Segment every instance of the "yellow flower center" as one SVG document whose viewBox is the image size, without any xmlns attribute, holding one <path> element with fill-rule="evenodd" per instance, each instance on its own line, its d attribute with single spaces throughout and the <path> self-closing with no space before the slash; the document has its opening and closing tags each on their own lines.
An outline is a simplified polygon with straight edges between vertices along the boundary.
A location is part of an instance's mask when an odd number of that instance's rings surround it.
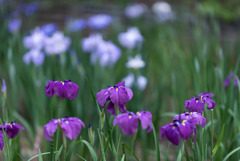
<svg viewBox="0 0 240 161">
<path fill-rule="evenodd" d="M 183 120 L 182 123 L 183 126 L 185 126 L 185 122 L 187 122 L 187 120 Z"/>
<path fill-rule="evenodd" d="M 65 82 L 61 81 L 62 85 L 64 85 L 64 83 Z"/>
<path fill-rule="evenodd" d="M 132 115 L 129 115 L 129 119 L 133 118 L 132 117 Z"/>
<path fill-rule="evenodd" d="M 141 113 L 139 112 L 135 113 L 140 116 L 141 116 Z"/>
<path fill-rule="evenodd" d="M 175 127 L 175 126 L 172 127 L 174 131 Z"/>
<path fill-rule="evenodd" d="M 118 92 L 118 88 L 116 88 L 117 93 Z"/>
</svg>

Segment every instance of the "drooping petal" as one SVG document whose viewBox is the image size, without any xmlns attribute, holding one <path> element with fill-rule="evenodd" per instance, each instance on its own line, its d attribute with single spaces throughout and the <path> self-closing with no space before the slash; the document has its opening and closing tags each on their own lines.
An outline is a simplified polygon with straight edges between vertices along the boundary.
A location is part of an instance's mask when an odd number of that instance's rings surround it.
<svg viewBox="0 0 240 161">
<path fill-rule="evenodd" d="M 96 95 L 96 99 L 99 104 L 103 107 L 104 107 L 106 102 L 109 98 L 110 96 L 109 95 L 109 91 L 108 93 L 109 88 L 105 89 L 104 89 L 97 93 Z"/>
<path fill-rule="evenodd" d="M 55 119 L 54 119 L 50 121 L 49 122 L 49 123 L 44 126 L 44 132 L 46 140 L 51 141 L 53 141 L 53 139 L 48 136 L 54 136 L 55 131 L 56 132 L 59 122 L 60 124 L 59 120 Z"/>
<path fill-rule="evenodd" d="M 3 150 L 4 144 L 3 136 L 3 132 L 1 130 L 0 132 L 1 134 L 0 135 L 2 135 L 2 137 L 0 137 L 0 149 Z"/>
<path fill-rule="evenodd" d="M 65 96 L 64 82 L 56 81 L 54 84 L 53 90 L 54 88 L 55 95 L 61 98 L 64 98 Z"/>
<path fill-rule="evenodd" d="M 64 90 L 65 98 L 66 98 L 70 100 L 71 100 L 75 99 L 77 95 L 79 90 L 79 86 L 78 86 L 74 83 L 70 81 L 65 81 L 64 84 L 64 88 L 65 92 Z"/>
<path fill-rule="evenodd" d="M 123 112 L 127 112 L 125 105 L 121 106 L 119 106 L 119 111 Z"/>
<path fill-rule="evenodd" d="M 11 126 L 13 127 L 7 126 L 7 128 L 5 130 L 6 133 L 9 138 L 13 138 L 17 136 L 19 132 L 19 129 L 15 127 Z"/>
<path fill-rule="evenodd" d="M 152 114 L 150 112 L 146 111 L 139 111 L 141 112 L 137 112 L 136 114 L 140 120 L 141 121 L 142 129 L 146 130 L 145 129 L 149 126 L 149 130 L 148 128 L 147 133 L 152 131 L 153 127 L 152 126 L 151 120 L 152 122 Z"/>
<path fill-rule="evenodd" d="M 190 113 L 191 117 L 192 115 L 191 120 L 194 125 L 196 124 L 200 126 L 200 124 L 203 128 L 205 126 L 207 119 L 201 115 L 202 114 L 195 112 Z"/>
<path fill-rule="evenodd" d="M 189 100 L 185 101 L 185 108 L 189 110 L 189 112 L 196 112 L 203 113 L 204 109 L 204 102 L 201 100 L 195 97 Z"/>
<path fill-rule="evenodd" d="M 190 138 L 193 132 L 193 130 L 194 126 L 191 124 L 186 121 L 188 120 L 183 120 L 179 127 L 180 136 L 181 136 L 183 140 L 186 140 Z"/>
<path fill-rule="evenodd" d="M 54 83 L 56 81 L 49 81 L 45 87 L 45 94 L 49 97 L 53 97 L 54 93 L 54 87 L 53 89 Z"/>
<path fill-rule="evenodd" d="M 125 135 L 133 135 L 136 131 L 138 127 L 138 118 L 135 114 L 129 113 L 122 113 L 124 114 L 120 114 L 116 117 L 115 117 L 113 125 L 116 126 L 114 125 L 118 124 L 120 128 Z"/>
<path fill-rule="evenodd" d="M 114 104 L 110 101 L 107 106 L 107 110 L 111 115 L 115 115 L 115 111 Z"/>
<path fill-rule="evenodd" d="M 125 87 L 126 92 L 127 90 L 128 97 L 128 101 L 130 101 L 132 99 L 133 95 L 133 93 L 131 89 Z"/>
<path fill-rule="evenodd" d="M 62 121 L 61 126 L 61 127 L 63 130 L 64 135 L 70 139 L 71 140 L 73 140 L 80 134 L 82 126 L 85 127 L 84 123 L 79 119 L 74 117 L 70 117 L 70 118 L 65 119 L 67 120 Z"/>
<path fill-rule="evenodd" d="M 167 137 L 169 141 L 173 143 L 174 145 L 178 145 L 179 143 L 180 138 L 180 134 L 178 130 L 178 128 L 175 124 L 172 123 L 168 124 L 162 127 L 160 131 L 162 138 L 163 140 L 165 136 Z"/>
</svg>

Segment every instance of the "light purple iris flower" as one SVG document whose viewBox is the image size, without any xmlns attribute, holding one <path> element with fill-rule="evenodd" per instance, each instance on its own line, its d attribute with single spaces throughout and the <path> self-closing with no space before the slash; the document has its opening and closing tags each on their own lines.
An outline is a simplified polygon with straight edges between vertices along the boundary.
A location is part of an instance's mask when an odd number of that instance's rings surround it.
<svg viewBox="0 0 240 161">
<path fill-rule="evenodd" d="M 17 136 L 19 132 L 19 129 L 24 130 L 24 127 L 20 126 L 21 125 L 16 124 L 16 121 L 9 123 L 4 123 L 1 125 L 0 126 L 1 131 L 3 129 L 6 133 L 9 138 L 13 138 Z"/>
<path fill-rule="evenodd" d="M 6 84 L 4 78 L 2 81 L 2 86 L 1 91 L 3 94 L 6 90 L 7 89 Z"/>
<path fill-rule="evenodd" d="M 85 20 L 83 19 L 77 19 L 75 20 L 69 20 L 67 23 L 67 30 L 71 32 L 76 32 L 82 30 L 86 27 L 87 24 Z"/>
<path fill-rule="evenodd" d="M 94 15 L 89 18 L 88 23 L 89 27 L 93 29 L 100 30 L 105 28 L 111 24 L 112 22 L 112 17 L 110 15 L 104 14 L 96 14 L 98 15 Z"/>
<path fill-rule="evenodd" d="M 49 81 L 45 87 L 45 94 L 49 97 L 53 97 L 54 94 L 59 97 L 62 98 L 66 98 L 70 100 L 71 100 L 75 99 L 77 95 L 79 90 L 79 86 L 78 86 L 70 80 L 67 80 L 63 81 Z"/>
<path fill-rule="evenodd" d="M 134 27 L 130 27 L 132 28 L 128 28 L 127 32 L 121 33 L 119 34 L 118 39 L 121 45 L 126 48 L 131 49 L 135 48 L 136 47 L 141 47 L 143 40 L 143 38 L 141 34 L 138 29 L 139 28 Z"/>
<path fill-rule="evenodd" d="M 37 49 L 31 49 L 30 51 L 26 53 L 23 57 L 23 62 L 24 60 L 25 64 L 29 65 L 31 61 L 37 66 L 43 65 L 42 64 L 44 61 L 45 56 L 44 53 Z"/>
<path fill-rule="evenodd" d="M 182 120 L 186 120 L 194 125 L 196 125 L 196 123 L 199 127 L 201 125 L 203 127 L 205 126 L 207 119 L 200 114 L 202 113 L 193 112 L 187 113 L 189 112 L 185 112 L 179 115 L 176 115 L 173 120 L 174 121 L 179 121 L 180 119 Z"/>
<path fill-rule="evenodd" d="M 59 28 L 58 27 L 57 25 L 53 23 L 48 23 L 50 24 L 43 25 L 41 28 L 42 31 L 47 35 L 51 35 L 55 32 L 57 32 L 55 31 Z"/>
<path fill-rule="evenodd" d="M 199 97 L 193 97 L 192 99 L 188 100 L 185 101 L 185 109 L 188 109 L 190 113 L 191 112 L 197 112 L 202 114 L 204 111 L 205 104 L 209 105 L 207 107 L 208 109 L 212 109 L 214 108 L 216 104 L 215 101 L 211 100 L 211 95 L 209 94 L 201 94 L 203 95 L 199 95 Z"/>
<path fill-rule="evenodd" d="M 22 23 L 21 19 L 11 19 L 8 24 L 8 28 L 11 33 L 13 33 L 17 32 L 20 28 L 22 24 Z"/>
<path fill-rule="evenodd" d="M 107 106 L 107 110 L 110 114 L 115 115 L 115 110 L 114 105 L 119 106 L 119 110 L 123 112 L 127 112 L 126 111 L 125 103 L 131 100 L 133 96 L 133 93 L 131 89 L 125 87 L 125 82 L 119 82 L 113 87 L 110 86 L 106 89 L 104 89 L 97 93 L 96 96 L 97 102 L 103 107 L 104 107 L 106 102 L 109 101 L 110 101 Z"/>
<path fill-rule="evenodd" d="M 147 133 L 151 132 L 153 128 L 152 125 L 151 120 L 152 122 L 152 114 L 148 111 L 140 111 L 135 114 L 131 112 L 127 112 L 122 114 L 117 115 L 114 120 L 113 123 L 114 127 L 117 124 L 125 135 L 133 135 L 136 131 L 138 127 L 138 119 L 140 119 L 142 127 L 144 130 L 148 128 Z"/>
<path fill-rule="evenodd" d="M 50 55 L 56 54 L 60 54 L 64 52 L 66 52 L 69 47 L 71 43 L 71 39 L 69 37 L 65 37 L 63 33 L 59 31 L 56 32 L 50 37 L 46 39 L 45 40 L 45 52 Z"/>
<path fill-rule="evenodd" d="M 234 86 L 235 88 L 238 84 L 238 78 L 236 74 L 235 77 L 233 72 L 231 72 L 231 74 L 227 76 L 225 81 L 224 84 L 224 88 L 225 88 L 230 84 L 233 79 L 234 79 Z"/>
<path fill-rule="evenodd" d="M 98 59 L 100 64 L 102 66 L 111 66 L 115 64 L 117 62 L 121 55 L 121 51 L 120 48 L 110 41 L 102 41 L 97 47 L 95 51 L 91 54 L 91 61 L 94 65 Z"/>
<path fill-rule="evenodd" d="M 129 18 L 133 18 L 131 19 L 138 18 L 144 14 L 147 10 L 147 6 L 144 4 L 132 4 L 134 5 L 127 6 L 125 10 L 125 15 Z"/>
<path fill-rule="evenodd" d="M 103 42 L 104 41 L 101 34 L 91 34 L 89 37 L 85 38 L 82 39 L 82 43 L 81 43 L 83 51 L 86 52 L 94 52 L 96 49 L 98 45 L 99 44 Z"/>
<path fill-rule="evenodd" d="M 66 118 L 54 119 L 50 120 L 49 123 L 44 126 L 44 132 L 46 140 L 51 141 L 53 141 L 54 140 L 50 137 L 53 137 L 58 127 L 58 124 L 61 127 L 64 135 L 71 140 L 77 139 L 75 138 L 80 134 L 82 127 L 86 128 L 85 127 L 84 123 L 79 119 L 75 117 L 64 117 Z"/>
<path fill-rule="evenodd" d="M 30 36 L 26 36 L 23 40 L 23 43 L 26 48 L 30 49 L 41 50 L 44 46 L 44 44 L 46 40 L 47 36 L 40 28 L 36 28 L 35 30 L 34 28 L 34 32 L 33 30 Z"/>
<path fill-rule="evenodd" d="M 196 127 L 191 123 L 190 123 L 186 120 L 182 120 L 181 122 L 177 121 L 175 121 L 164 126 L 160 129 L 160 132 L 163 140 L 165 136 L 166 136 L 168 140 L 174 144 L 174 145 L 178 145 L 181 137 L 184 140 L 188 140 L 194 132 L 194 136 L 195 134 L 193 141 L 195 141 L 196 135 Z"/>
</svg>

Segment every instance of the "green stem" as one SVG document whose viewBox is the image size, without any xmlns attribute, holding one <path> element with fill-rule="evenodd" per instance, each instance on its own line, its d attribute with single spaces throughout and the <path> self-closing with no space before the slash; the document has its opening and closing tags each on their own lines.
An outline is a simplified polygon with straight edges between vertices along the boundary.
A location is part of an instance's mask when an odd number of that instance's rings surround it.
<svg viewBox="0 0 240 161">
<path fill-rule="evenodd" d="M 134 156 L 132 156 L 134 152 L 134 146 L 136 138 L 138 131 L 138 129 L 133 136 L 133 138 L 131 148 L 132 149 L 131 158 Z"/>
<path fill-rule="evenodd" d="M 63 98 L 60 98 L 58 106 L 58 120 L 60 117 L 61 111 L 61 107 L 63 100 Z M 58 128 L 57 132 L 56 143 L 55 151 L 58 151 L 58 144 L 59 140 L 58 142 L 59 138 L 59 133 L 60 133 Z"/>
<path fill-rule="evenodd" d="M 214 133 L 213 135 L 214 129 L 213 122 L 214 114 L 212 109 L 211 114 L 211 132 L 212 130 L 211 134 L 212 132 L 211 139 L 211 152 L 213 149 L 213 139 L 214 135 L 213 137 Z M 211 155 L 211 161 L 213 161 L 213 155 Z"/>
</svg>

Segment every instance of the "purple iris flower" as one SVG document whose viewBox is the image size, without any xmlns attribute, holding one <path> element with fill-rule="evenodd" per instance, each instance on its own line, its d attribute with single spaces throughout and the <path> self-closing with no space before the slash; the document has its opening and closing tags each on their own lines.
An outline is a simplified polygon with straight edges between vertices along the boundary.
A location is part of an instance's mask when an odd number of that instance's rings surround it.
<svg viewBox="0 0 240 161">
<path fill-rule="evenodd" d="M 231 72 L 231 74 L 227 76 L 227 77 L 224 83 L 224 88 L 225 88 L 230 84 L 232 79 L 234 79 L 234 86 L 235 88 L 238 84 L 238 78 L 236 74 L 235 77 L 233 72 Z"/>
<path fill-rule="evenodd" d="M 200 114 L 202 113 L 193 112 L 187 113 L 189 112 L 185 112 L 179 115 L 176 115 L 173 120 L 174 121 L 179 121 L 180 117 L 182 120 L 186 120 L 194 125 L 196 125 L 196 124 L 200 126 L 200 124 L 203 128 L 205 126 L 207 119 Z"/>
<path fill-rule="evenodd" d="M 200 97 L 193 97 L 192 99 L 188 100 L 185 101 L 185 108 L 189 110 L 191 112 L 197 112 L 202 114 L 204 110 L 205 104 L 208 104 L 207 108 L 209 109 L 213 109 L 214 108 L 216 104 L 215 101 L 211 100 L 211 95 L 207 93 L 208 94 L 202 94 L 198 96 Z"/>
<path fill-rule="evenodd" d="M 199 94 L 198 97 L 202 97 L 200 96 L 205 95 L 207 96 L 207 94 L 209 98 L 214 98 L 215 96 L 213 93 L 209 92 L 203 92 Z"/>
<path fill-rule="evenodd" d="M 6 85 L 4 78 L 2 81 L 2 86 L 1 91 L 3 94 L 6 90 L 6 88 L 7 90 Z"/>
<path fill-rule="evenodd" d="M 120 128 L 125 135 L 133 135 L 136 131 L 138 127 L 138 119 L 140 119 L 142 127 L 144 130 L 148 128 L 147 133 L 151 132 L 153 128 L 151 122 L 152 118 L 152 114 L 150 112 L 146 111 L 140 111 L 135 114 L 132 112 L 128 112 L 121 114 L 117 115 L 114 120 L 113 123 L 113 124 L 115 127 L 117 123 L 118 124 Z"/>
<path fill-rule="evenodd" d="M 21 19 L 13 19 L 11 20 L 10 20 L 8 24 L 8 28 L 11 33 L 13 33 L 17 32 L 20 28 L 22 24 L 22 23 Z"/>
<path fill-rule="evenodd" d="M 70 20 L 67 24 L 67 27 L 68 31 L 72 32 L 76 32 L 82 30 L 86 27 L 87 24 L 85 20 L 83 19 L 78 19 L 74 20 Z"/>
<path fill-rule="evenodd" d="M 127 112 L 126 111 L 125 103 L 131 100 L 133 96 L 133 93 L 131 89 L 125 87 L 125 82 L 119 82 L 113 87 L 110 86 L 106 89 L 104 89 L 97 93 L 96 96 L 97 102 L 103 107 L 104 107 L 106 102 L 109 101 L 110 101 L 107 106 L 107 110 L 110 114 L 115 115 L 115 110 L 114 105 L 119 106 L 119 110 L 123 112 Z"/>
<path fill-rule="evenodd" d="M 49 123 L 44 126 L 44 132 L 46 140 L 51 141 L 53 141 L 53 139 L 48 136 L 52 136 L 53 137 L 58 127 L 58 124 L 61 127 L 64 135 L 71 140 L 73 140 L 80 134 L 81 130 L 82 127 L 86 128 L 85 127 L 84 123 L 78 118 L 74 117 L 64 117 L 66 118 L 54 119 L 50 120 Z"/>
<path fill-rule="evenodd" d="M 98 59 L 100 64 L 102 66 L 111 66 L 115 64 L 117 62 L 121 55 L 121 51 L 120 48 L 110 41 L 102 41 L 102 42 L 98 44 L 96 49 L 91 55 L 91 61 L 94 65 Z"/>
<path fill-rule="evenodd" d="M 196 128 L 191 122 L 190 124 L 187 120 L 184 120 L 180 121 L 175 121 L 164 126 L 160 129 L 160 132 L 163 140 L 165 136 L 166 136 L 170 142 L 171 142 L 175 145 L 178 145 L 181 137 L 184 140 L 188 140 L 194 132 L 195 134 L 193 141 L 195 141 L 196 133 Z"/>
<path fill-rule="evenodd" d="M 4 124 L 0 125 L 0 129 L 3 129 L 6 133 L 9 138 L 13 138 L 17 136 L 19 132 L 19 129 L 24 130 L 24 127 L 20 126 L 21 125 L 16 124 L 16 121 L 9 123 L 2 123 Z"/>
<path fill-rule="evenodd" d="M 94 15 L 89 18 L 88 23 L 89 27 L 93 29 L 100 30 L 105 28 L 111 24 L 112 22 L 112 17 L 110 15 L 104 14 L 96 14 L 98 15 Z"/>
<path fill-rule="evenodd" d="M 51 35 L 55 32 L 57 31 L 58 27 L 57 25 L 53 23 L 48 23 L 50 24 L 43 25 L 41 28 L 42 31 L 47 35 Z"/>
<path fill-rule="evenodd" d="M 64 81 L 49 81 L 45 87 L 45 94 L 49 97 L 53 97 L 53 96 L 55 92 L 55 95 L 61 98 L 66 98 L 70 100 L 71 100 L 75 99 L 77 95 L 79 90 L 79 86 L 78 86 L 70 80 L 66 80 Z"/>
<path fill-rule="evenodd" d="M 2 151 L 4 146 L 4 142 L 3 137 L 4 139 L 3 131 L 0 130 L 0 148 Z"/>
<path fill-rule="evenodd" d="M 31 61 L 37 66 L 41 66 L 43 64 L 45 56 L 44 53 L 37 49 L 31 49 L 30 51 L 26 53 L 23 57 L 23 62 L 24 60 L 25 64 L 29 65 Z"/>
</svg>

